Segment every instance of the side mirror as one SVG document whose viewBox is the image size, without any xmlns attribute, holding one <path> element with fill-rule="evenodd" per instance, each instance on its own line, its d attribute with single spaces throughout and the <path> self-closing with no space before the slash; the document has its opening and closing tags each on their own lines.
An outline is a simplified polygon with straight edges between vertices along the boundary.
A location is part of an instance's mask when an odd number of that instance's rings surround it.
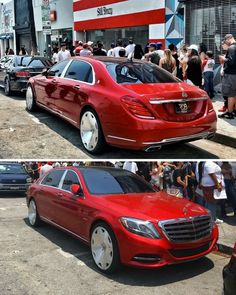
<svg viewBox="0 0 236 295">
<path fill-rule="evenodd" d="M 47 69 L 43 69 L 42 74 L 43 76 L 47 77 L 48 75 L 48 70 Z"/>
<path fill-rule="evenodd" d="M 71 192 L 75 195 L 82 196 L 83 194 L 82 190 L 80 185 L 76 184 L 72 184 L 70 187 Z"/>
</svg>

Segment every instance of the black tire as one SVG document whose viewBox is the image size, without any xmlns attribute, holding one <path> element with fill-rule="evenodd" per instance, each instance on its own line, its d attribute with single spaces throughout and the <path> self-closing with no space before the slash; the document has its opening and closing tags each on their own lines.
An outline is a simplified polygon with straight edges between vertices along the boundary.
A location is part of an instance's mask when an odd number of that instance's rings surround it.
<svg viewBox="0 0 236 295">
<path fill-rule="evenodd" d="M 26 97 L 26 110 L 30 112 L 35 112 L 37 109 L 38 108 L 36 102 L 34 93 L 33 89 L 31 85 L 29 85 L 27 86 Z"/>
<path fill-rule="evenodd" d="M 118 271 L 120 269 L 121 265 L 120 259 L 119 250 L 118 244 L 114 233 L 110 227 L 110 226 L 103 222 L 96 223 L 93 227 L 91 231 L 90 244 L 91 254 L 94 262 L 97 268 L 103 273 L 107 274 L 111 274 Z M 92 247 L 94 243 L 93 237 L 93 233 L 96 233 L 97 230 L 101 230 L 99 229 L 104 229 L 109 235 L 112 245 L 112 261 L 110 265 L 107 269 L 102 268 L 96 261 L 95 259 L 96 255 L 93 251 Z"/>
<path fill-rule="evenodd" d="M 28 212 L 28 218 L 29 222 L 32 227 L 37 227 L 41 225 L 42 223 L 42 222 L 38 213 L 37 206 L 35 200 L 32 198 L 29 203 Z M 34 212 L 34 219 L 32 215 L 29 214 L 33 214 L 33 210 Z"/>
<path fill-rule="evenodd" d="M 88 109 L 84 110 L 81 116 L 80 125 L 80 133 L 81 141 L 83 146 L 86 150 L 87 151 L 92 154 L 98 154 L 104 152 L 107 146 L 102 129 L 102 127 L 99 119 L 98 116 L 94 110 L 90 108 L 91 109 Z M 93 120 L 96 120 L 97 136 L 96 135 L 97 140 L 96 140 L 94 145 L 87 145 L 85 141 L 83 139 L 83 134 L 84 134 L 83 130 L 84 120 L 86 120 L 86 116 L 88 116 L 92 117 Z"/>
<path fill-rule="evenodd" d="M 6 77 L 6 78 L 4 82 L 4 91 L 6 96 L 8 96 L 12 95 L 11 84 L 10 86 L 10 81 L 9 77 Z"/>
</svg>

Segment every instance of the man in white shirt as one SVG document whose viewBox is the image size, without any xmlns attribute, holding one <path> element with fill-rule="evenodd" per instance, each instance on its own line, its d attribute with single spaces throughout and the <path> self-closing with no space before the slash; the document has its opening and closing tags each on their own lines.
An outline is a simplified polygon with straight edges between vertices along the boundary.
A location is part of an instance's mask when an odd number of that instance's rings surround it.
<svg viewBox="0 0 236 295">
<path fill-rule="evenodd" d="M 135 162 L 127 161 L 126 161 L 123 166 L 123 169 L 126 170 L 130 171 L 131 172 L 136 174 L 138 170 L 137 164 Z"/>
<path fill-rule="evenodd" d="M 40 171 L 40 178 L 44 175 L 49 171 L 52 169 L 53 169 L 53 167 L 50 162 L 45 163 L 41 168 Z"/>
<path fill-rule="evenodd" d="M 132 55 L 134 51 L 135 46 L 134 42 L 132 38 L 130 38 L 129 41 L 129 46 L 128 44 L 125 48 L 126 52 L 126 55 L 127 57 L 132 56 Z"/>
<path fill-rule="evenodd" d="M 120 57 L 120 53 L 119 55 L 120 50 L 125 50 L 125 49 L 122 45 L 122 40 L 120 40 L 117 42 L 117 46 L 113 49 L 113 57 Z"/>
<path fill-rule="evenodd" d="M 70 51 L 66 49 L 66 44 L 62 43 L 61 45 L 61 49 L 58 53 L 58 62 L 60 62 L 67 59 L 71 57 Z"/>
</svg>

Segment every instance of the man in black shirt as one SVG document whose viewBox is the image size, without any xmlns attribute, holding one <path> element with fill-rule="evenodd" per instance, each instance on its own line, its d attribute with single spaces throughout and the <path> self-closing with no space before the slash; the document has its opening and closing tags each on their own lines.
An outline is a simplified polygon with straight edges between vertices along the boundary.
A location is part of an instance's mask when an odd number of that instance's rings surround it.
<svg viewBox="0 0 236 295">
<path fill-rule="evenodd" d="M 222 92 L 223 96 L 227 96 L 228 98 L 228 111 L 218 116 L 221 118 L 232 119 L 233 119 L 236 114 L 235 108 L 236 104 L 236 42 L 232 34 L 227 34 L 224 39 L 223 42 L 225 44 L 229 47 L 227 51 L 226 55 L 224 59 L 224 75 L 222 81 Z"/>
</svg>

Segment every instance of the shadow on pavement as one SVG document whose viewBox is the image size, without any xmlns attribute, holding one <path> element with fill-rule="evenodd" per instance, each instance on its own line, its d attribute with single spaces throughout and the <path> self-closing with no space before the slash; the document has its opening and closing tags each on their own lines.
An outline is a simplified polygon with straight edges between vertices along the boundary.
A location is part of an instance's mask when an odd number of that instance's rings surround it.
<svg viewBox="0 0 236 295">
<path fill-rule="evenodd" d="M 214 267 L 214 263 L 207 257 L 204 257 L 197 260 L 179 264 L 167 266 L 163 268 L 151 270 L 139 269 L 124 267 L 117 273 L 109 276 L 102 274 L 105 276 L 113 280 L 126 285 L 135 286 L 161 286 L 173 283 L 175 282 L 192 278 L 208 271 Z M 42 226 L 31 230 L 35 230 L 64 251 L 74 256 L 84 263 L 91 269 L 98 273 L 100 273 L 94 264 L 88 247 L 78 240 L 64 232 L 54 227 L 44 223 Z M 29 226 L 28 219 L 24 218 L 24 222 Z"/>
</svg>

